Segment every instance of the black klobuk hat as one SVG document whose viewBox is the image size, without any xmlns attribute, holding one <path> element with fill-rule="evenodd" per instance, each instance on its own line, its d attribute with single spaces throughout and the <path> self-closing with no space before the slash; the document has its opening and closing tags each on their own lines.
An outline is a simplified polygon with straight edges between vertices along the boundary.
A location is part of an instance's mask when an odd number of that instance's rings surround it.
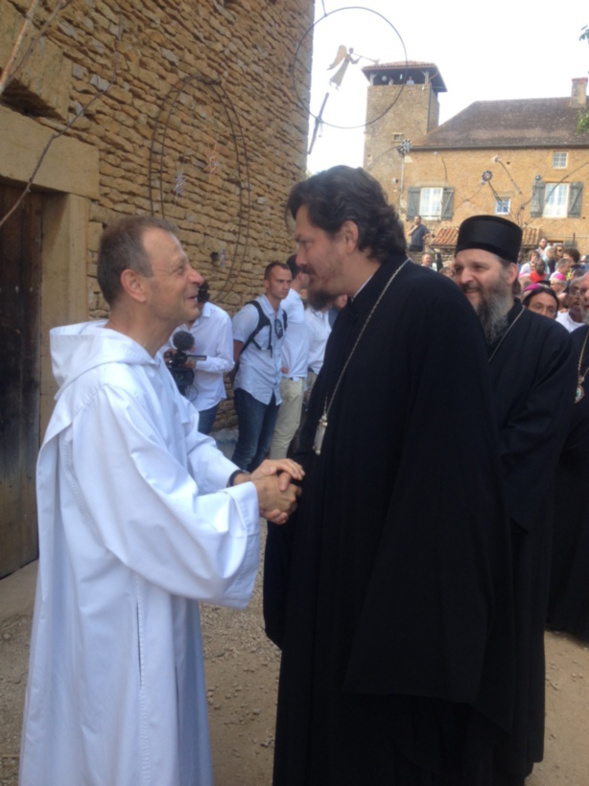
<svg viewBox="0 0 589 786">
<path fill-rule="evenodd" d="M 486 250 L 509 262 L 517 263 L 523 235 L 522 229 L 514 223 L 504 218 L 488 215 L 480 215 L 468 218 L 460 225 L 455 253 L 467 249 L 473 248 Z"/>
</svg>

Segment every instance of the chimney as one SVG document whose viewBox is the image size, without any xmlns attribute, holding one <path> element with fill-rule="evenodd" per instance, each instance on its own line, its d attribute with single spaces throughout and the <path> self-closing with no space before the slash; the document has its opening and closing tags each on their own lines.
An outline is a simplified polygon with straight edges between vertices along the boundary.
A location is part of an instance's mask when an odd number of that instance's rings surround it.
<svg viewBox="0 0 589 786">
<path fill-rule="evenodd" d="M 588 78 L 584 77 L 582 78 L 573 78 L 572 83 L 571 106 L 581 109 L 585 109 L 586 105 L 586 93 Z"/>
</svg>

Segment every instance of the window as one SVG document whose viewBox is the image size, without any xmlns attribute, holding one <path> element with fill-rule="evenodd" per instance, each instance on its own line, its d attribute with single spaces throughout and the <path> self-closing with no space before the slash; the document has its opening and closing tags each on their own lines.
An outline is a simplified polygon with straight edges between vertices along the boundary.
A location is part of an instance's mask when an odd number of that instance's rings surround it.
<svg viewBox="0 0 589 786">
<path fill-rule="evenodd" d="M 583 195 L 583 182 L 559 183 L 544 183 L 538 175 L 533 185 L 530 208 L 530 217 L 562 218 L 560 217 L 577 218 L 582 215 Z"/>
<path fill-rule="evenodd" d="M 566 217 L 567 212 L 569 189 L 569 185 L 565 183 L 556 184 L 546 183 L 544 208 L 543 212 L 543 216 L 549 218 L 555 218 Z"/>
<path fill-rule="evenodd" d="M 497 197 L 495 204 L 495 215 L 509 215 L 510 211 L 510 198 Z"/>
<path fill-rule="evenodd" d="M 552 164 L 553 168 L 562 169 L 567 168 L 568 162 L 568 153 L 564 152 L 553 152 L 553 160 Z"/>
<path fill-rule="evenodd" d="M 427 220 L 450 220 L 453 215 L 453 204 L 454 188 L 428 187 L 421 188 L 417 187 L 409 187 L 407 194 L 407 219 L 411 219 L 418 215 Z"/>
<path fill-rule="evenodd" d="M 438 219 L 441 217 L 442 207 L 442 188 L 422 188 L 420 196 L 419 214 L 426 219 Z"/>
</svg>

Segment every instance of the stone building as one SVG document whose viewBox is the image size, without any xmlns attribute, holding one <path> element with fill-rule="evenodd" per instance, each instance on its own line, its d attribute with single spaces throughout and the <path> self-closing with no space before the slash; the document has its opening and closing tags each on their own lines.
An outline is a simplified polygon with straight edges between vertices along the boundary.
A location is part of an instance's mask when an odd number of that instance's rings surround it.
<svg viewBox="0 0 589 786">
<path fill-rule="evenodd" d="M 435 64 L 411 62 L 406 64 L 388 64 L 367 66 L 362 69 L 370 83 L 367 93 L 367 102 L 364 157 L 364 167 L 383 184 L 392 204 L 404 206 L 406 190 L 405 164 L 407 160 L 403 149 L 415 139 L 423 137 L 439 125 L 439 92 L 446 92 L 446 86 Z"/>
<path fill-rule="evenodd" d="M 293 88 L 293 79 L 309 91 L 311 45 L 296 47 L 313 20 L 313 0 L 96 0 L 71 0 L 52 20 L 49 15 L 58 2 L 41 2 L 17 58 L 31 49 L 0 98 L 0 221 L 20 199 L 32 177 L 30 191 L 0 229 L 0 302 L 2 378 L 0 425 L 2 460 L 0 471 L 0 577 L 36 556 L 34 469 L 40 438 L 50 414 L 55 391 L 48 350 L 48 331 L 52 326 L 105 316 L 107 310 L 96 282 L 96 248 L 103 227 L 124 214 L 155 213 L 174 222 L 196 268 L 209 279 L 213 300 L 231 312 L 261 291 L 262 270 L 269 261 L 292 253 L 292 240 L 285 227 L 283 205 L 292 183 L 305 175 L 308 117 Z M 0 0 L 0 66 L 5 68 L 24 22 L 29 0 Z"/>
<path fill-rule="evenodd" d="M 476 102 L 438 127 L 438 94 L 446 89 L 437 67 L 429 62 L 369 66 L 362 69 L 369 80 L 367 119 L 375 118 L 390 104 L 392 109 L 367 128 L 364 165 L 384 186 L 392 203 L 398 206 L 402 217 L 409 222 L 419 213 L 434 237 L 433 245 L 451 252 L 459 224 L 468 216 L 481 213 L 506 216 L 523 227 L 526 246 L 535 247 L 540 237 L 578 247 L 582 253 L 589 252 L 589 230 L 585 217 L 589 211 L 589 196 L 584 186 L 589 176 L 589 134 L 577 133 L 579 113 L 586 110 L 587 78 L 573 79 L 571 97 Z"/>
</svg>

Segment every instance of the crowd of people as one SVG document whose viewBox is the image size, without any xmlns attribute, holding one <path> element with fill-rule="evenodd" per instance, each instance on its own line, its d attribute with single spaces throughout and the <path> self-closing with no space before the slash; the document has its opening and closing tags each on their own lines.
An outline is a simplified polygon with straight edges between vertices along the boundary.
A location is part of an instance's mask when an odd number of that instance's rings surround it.
<svg viewBox="0 0 589 786">
<path fill-rule="evenodd" d="M 291 255 L 286 262 L 272 262 L 266 266 L 263 278 L 264 294 L 245 304 L 231 320 L 227 313 L 210 301 L 206 281 L 198 290 L 198 318 L 177 328 L 161 351 L 171 369 L 177 373 L 181 390 L 199 412 L 199 430 L 208 435 L 211 431 L 220 401 L 226 397 L 224 375 L 228 374 L 234 390 L 234 403 L 238 421 L 238 436 L 232 460 L 239 467 L 250 472 L 256 469 L 266 456 L 275 459 L 286 458 L 297 433 L 315 380 L 321 369 L 328 337 L 337 314 L 345 304 L 345 297 L 333 298 L 315 306 L 306 303 L 308 276 L 297 264 L 295 255 Z M 190 333 L 192 338 L 187 351 L 177 349 L 178 337 Z M 184 391 L 184 373 L 179 373 L 178 357 L 192 376 Z"/>
<path fill-rule="evenodd" d="M 589 642 L 589 510 L 583 485 L 589 477 L 589 399 L 585 398 L 584 382 L 589 366 L 589 259 L 576 248 L 557 242 L 551 244 L 542 236 L 537 247 L 526 254 L 520 250 L 517 259 L 517 279 L 514 283 L 514 290 L 523 307 L 539 315 L 559 323 L 569 332 L 577 367 L 577 384 L 572 412 L 565 443 L 558 458 L 551 509 L 551 569 L 547 617 L 547 628 L 571 633 Z M 457 272 L 454 258 L 443 267 L 440 258 L 439 271 L 456 280 Z M 425 252 L 421 258 L 421 265 L 432 268 L 433 253 Z"/>
<path fill-rule="evenodd" d="M 589 471 L 588 273 L 543 242 L 525 270 L 521 262 L 522 229 L 500 216 L 472 216 L 461 224 L 451 265 L 424 250 L 430 232 L 416 219 L 408 245 L 424 253 L 422 265 L 410 260 L 403 226 L 379 183 L 361 169 L 338 166 L 295 184 L 286 200 L 298 251 L 285 262 L 271 262 L 263 272 L 263 293 L 231 318 L 209 300 L 206 283 L 190 264 L 173 226 L 155 217 L 128 218 L 106 229 L 99 245 L 98 281 L 110 308 L 109 319 L 51 330 L 52 360 L 60 391 L 38 462 L 40 560 L 21 751 L 22 786 L 138 784 L 212 785 L 198 604 L 202 601 L 239 607 L 248 603 L 258 565 L 260 516 L 268 520 L 264 570 L 264 622 L 267 635 L 281 650 L 273 786 L 521 786 L 544 753 L 544 624 L 589 637 L 589 518 L 584 483 Z M 239 432 L 232 462 L 225 458 L 209 435 L 225 390 L 225 374 L 231 374 Z"/>
</svg>

